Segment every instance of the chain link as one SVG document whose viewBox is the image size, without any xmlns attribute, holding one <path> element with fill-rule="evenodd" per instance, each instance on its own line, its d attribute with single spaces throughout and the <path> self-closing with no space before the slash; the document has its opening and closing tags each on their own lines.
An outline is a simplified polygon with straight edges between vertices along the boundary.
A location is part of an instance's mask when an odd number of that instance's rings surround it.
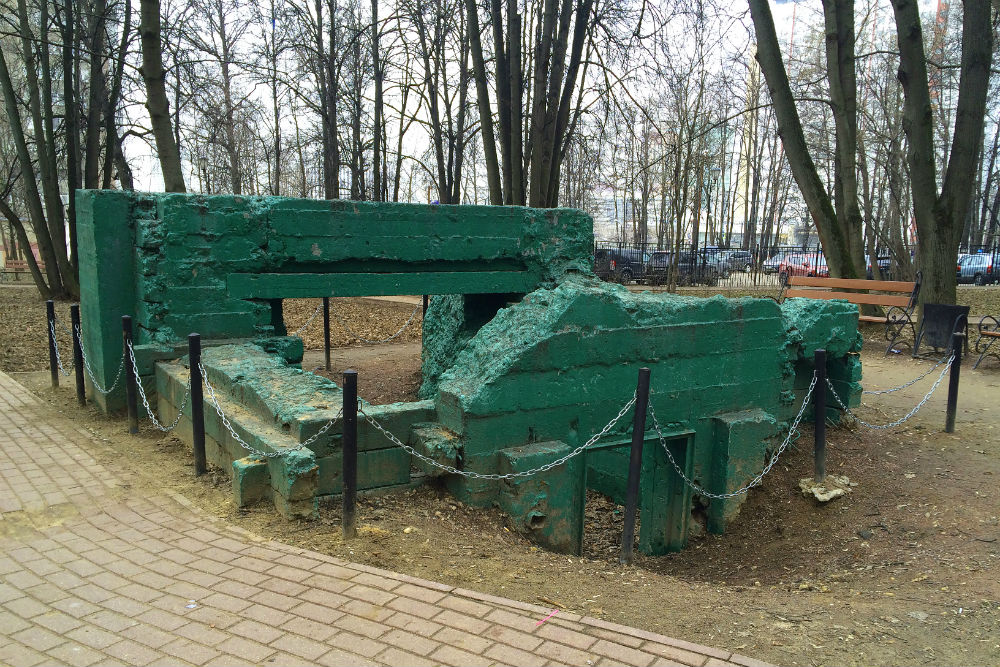
<svg viewBox="0 0 1000 667">
<path fill-rule="evenodd" d="M 396 333 L 387 338 L 377 341 L 369 340 L 361 336 L 352 330 L 348 324 L 337 315 L 335 311 L 332 313 L 335 319 L 345 331 L 359 340 L 367 344 L 382 344 L 390 342 L 402 334 L 411 323 L 416 316 L 417 312 L 421 310 L 422 305 L 418 304 L 412 312 L 410 317 Z"/>
<path fill-rule="evenodd" d="M 361 409 L 361 413 L 372 426 L 378 430 L 391 442 L 400 447 L 409 454 L 430 465 L 450 473 L 473 479 L 499 480 L 528 477 L 549 470 L 562 464 L 581 453 L 609 432 L 620 419 L 630 410 L 637 400 L 634 394 L 613 419 L 600 431 L 583 444 L 564 456 L 551 462 L 530 470 L 503 474 L 493 473 L 487 474 L 464 470 L 449 465 L 443 464 L 417 451 L 412 447 L 405 444 L 385 428 L 375 419 Z"/>
<path fill-rule="evenodd" d="M 114 381 L 107 389 L 101 387 L 91 367 L 83 344 L 82 333 L 79 327 L 74 327 L 75 335 L 79 343 L 84 367 L 88 374 L 95 389 L 105 396 L 115 389 L 122 375 L 124 369 L 125 353 L 123 352 Z"/>
<path fill-rule="evenodd" d="M 827 377 L 827 384 L 834 398 L 841 408 L 843 410 L 858 423 L 872 430 L 886 430 L 900 425 L 916 414 L 929 399 L 934 392 L 941 383 L 954 362 L 955 357 L 954 354 L 948 358 L 946 367 L 942 371 L 938 378 L 927 393 L 913 409 L 903 417 L 893 422 L 882 425 L 876 425 L 870 424 L 859 417 L 850 410 L 835 390 L 831 380 Z"/>
<path fill-rule="evenodd" d="M 771 470 L 787 447 L 791 444 L 792 438 L 798 434 L 798 426 L 807 408 L 810 404 L 810 399 L 818 379 L 814 372 L 813 377 L 798 413 L 794 419 L 784 440 L 761 472 L 752 480 L 736 491 L 723 494 L 716 494 L 708 491 L 689 478 L 677 463 L 669 449 L 651 404 L 649 408 L 651 417 L 662 447 L 665 453 L 676 472 L 682 479 L 696 494 L 715 499 L 730 499 L 747 493 L 751 489 L 761 484 L 763 479 Z"/>
<path fill-rule="evenodd" d="M 309 326 L 319 314 L 322 308 L 322 304 L 320 304 L 313 313 L 303 325 L 292 334 L 292 336 L 299 336 L 303 331 L 309 327 Z"/>
<path fill-rule="evenodd" d="M 191 381 L 190 376 L 186 385 L 186 390 L 176 417 L 169 427 L 165 427 L 160 423 L 152 410 L 142 385 L 139 374 L 133 348 L 130 342 L 128 345 L 128 355 L 130 359 L 138 391 L 144 407 L 155 428 L 165 433 L 171 431 L 176 427 L 183 415 L 183 412 L 191 393 Z"/>
<path fill-rule="evenodd" d="M 230 421 L 226 416 L 216 397 L 216 393 L 208 378 L 207 372 L 203 364 L 199 364 L 204 384 L 214 408 L 226 428 L 234 440 L 253 455 L 265 458 L 273 458 L 302 449 L 313 443 L 334 425 L 342 415 L 342 407 L 335 416 L 330 420 L 314 435 L 293 447 L 267 452 L 257 449 L 245 441 L 235 432 Z"/>
<path fill-rule="evenodd" d="M 70 371 L 64 369 L 62 362 L 53 321 L 49 321 L 49 327 L 58 369 L 61 374 L 67 377 L 71 375 Z"/>
<path fill-rule="evenodd" d="M 879 390 L 868 390 L 861 392 L 866 395 L 878 395 L 892 393 L 909 387 L 931 374 L 936 369 L 942 364 L 948 361 L 949 357 L 944 357 L 932 367 L 922 374 L 910 381 L 891 389 Z"/>
</svg>

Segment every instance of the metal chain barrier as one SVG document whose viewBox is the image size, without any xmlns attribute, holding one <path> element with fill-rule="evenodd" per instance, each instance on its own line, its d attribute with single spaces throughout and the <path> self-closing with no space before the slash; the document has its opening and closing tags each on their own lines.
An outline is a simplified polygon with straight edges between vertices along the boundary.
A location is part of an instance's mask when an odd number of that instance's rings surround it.
<svg viewBox="0 0 1000 667">
<path fill-rule="evenodd" d="M 893 422 L 882 425 L 873 425 L 863 420 L 851 411 L 837 393 L 830 379 L 827 379 L 827 384 L 834 398 L 841 408 L 844 411 L 858 423 L 870 429 L 877 430 L 886 430 L 900 425 L 905 422 L 917 413 L 928 400 L 943 380 L 954 362 L 955 356 L 951 355 L 947 360 L 947 364 L 928 392 L 912 410 L 903 417 Z"/>
<path fill-rule="evenodd" d="M 347 323 L 338 316 L 335 311 L 331 311 L 336 320 L 345 331 L 359 340 L 367 344 L 382 344 L 390 342 L 402 334 L 411 323 L 418 312 L 422 309 L 422 305 L 418 304 L 407 321 L 396 333 L 389 337 L 378 341 L 369 340 L 361 336 L 352 330 Z"/>
<path fill-rule="evenodd" d="M 632 407 L 638 398 L 634 395 L 601 431 L 593 436 L 586 442 L 559 459 L 530 470 L 503 474 L 493 473 L 487 474 L 464 470 L 436 461 L 405 444 L 385 428 L 375 419 L 362 410 L 359 411 L 371 425 L 382 433 L 389 441 L 398 446 L 412 456 L 432 466 L 450 473 L 473 479 L 499 480 L 528 477 L 549 470 L 562 464 L 581 453 L 609 432 L 614 426 Z"/>
<path fill-rule="evenodd" d="M 268 458 L 274 458 L 290 452 L 301 450 L 314 442 L 333 426 L 342 415 L 342 407 L 335 416 L 319 429 L 317 433 L 294 447 L 268 452 L 257 449 L 245 441 L 235 432 L 230 421 L 226 416 L 216 397 L 216 393 L 208 378 L 208 374 L 203 364 L 199 364 L 205 388 L 216 412 L 233 439 L 252 454 L 259 457 Z"/>
<path fill-rule="evenodd" d="M 153 411 L 145 394 L 138 370 L 133 348 L 130 343 L 128 346 L 128 354 L 136 382 L 137 389 L 143 405 L 147 413 L 155 428 L 165 433 L 171 431 L 176 427 L 183 415 L 183 411 L 190 396 L 191 386 L 191 380 L 189 379 L 186 385 L 186 390 L 176 417 L 169 427 L 163 426 L 158 420 Z"/>
<path fill-rule="evenodd" d="M 322 308 L 322 304 L 319 304 L 313 313 L 303 325 L 292 334 L 294 336 L 300 336 L 301 333 L 310 326 L 310 325 L 318 315 Z"/>
<path fill-rule="evenodd" d="M 53 322 L 49 322 L 49 327 L 52 338 L 58 370 L 63 375 L 67 377 L 71 375 L 70 371 L 64 369 L 62 362 Z"/>
<path fill-rule="evenodd" d="M 811 404 L 810 399 L 818 379 L 815 372 L 798 413 L 794 419 L 784 440 L 760 473 L 748 483 L 736 491 L 723 494 L 716 494 L 708 491 L 689 478 L 677 463 L 667 445 L 659 423 L 656 417 L 651 403 L 649 407 L 650 415 L 652 419 L 663 450 L 679 476 L 696 494 L 715 499 L 728 499 L 745 494 L 752 488 L 761 484 L 763 479 L 772 469 L 798 432 L 798 427 L 807 408 Z"/>
<path fill-rule="evenodd" d="M 866 395 L 878 395 L 892 393 L 909 387 L 931 374 L 936 369 L 942 364 L 949 360 L 949 357 L 944 357 L 935 364 L 935 365 L 919 376 L 910 381 L 896 387 L 890 389 L 880 390 L 863 391 L 862 393 Z"/>
<path fill-rule="evenodd" d="M 123 351 L 114 381 L 107 389 L 101 387 L 90 365 L 88 357 L 82 341 L 82 333 L 77 326 L 74 333 L 79 343 L 84 367 L 88 374 L 95 389 L 105 396 L 114 390 L 121 378 L 124 367 L 125 355 Z"/>
</svg>

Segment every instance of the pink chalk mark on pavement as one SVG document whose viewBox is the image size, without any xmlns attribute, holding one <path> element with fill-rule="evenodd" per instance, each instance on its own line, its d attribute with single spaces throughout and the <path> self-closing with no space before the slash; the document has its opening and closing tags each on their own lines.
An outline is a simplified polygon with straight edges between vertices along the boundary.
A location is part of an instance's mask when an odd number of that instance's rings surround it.
<svg viewBox="0 0 1000 667">
<path fill-rule="evenodd" d="M 543 619 L 537 622 L 536 626 L 540 625 L 548 620 L 558 613 L 559 609 L 555 609 L 555 610 Z"/>
</svg>

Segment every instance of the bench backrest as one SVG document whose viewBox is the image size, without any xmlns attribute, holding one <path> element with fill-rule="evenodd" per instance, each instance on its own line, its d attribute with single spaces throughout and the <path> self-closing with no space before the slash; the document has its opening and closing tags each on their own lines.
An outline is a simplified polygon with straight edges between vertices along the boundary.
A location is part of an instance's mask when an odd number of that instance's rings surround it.
<svg viewBox="0 0 1000 667">
<path fill-rule="evenodd" d="M 22 259 L 8 259 L 5 264 L 5 269 L 9 271 L 27 271 L 29 270 L 27 261 Z M 44 264 L 39 263 L 39 268 L 44 270 Z"/>
<path fill-rule="evenodd" d="M 916 304 L 921 282 L 921 275 L 918 271 L 915 281 L 882 281 L 872 280 L 795 276 L 789 276 L 783 296 L 788 299 L 796 297 L 828 300 L 835 299 L 843 299 L 858 305 L 866 304 L 885 306 L 894 306 L 904 309 L 907 313 L 912 312 Z M 868 292 L 855 292 L 833 291 L 837 289 L 844 290 L 868 290 Z M 797 287 L 805 287 L 814 289 L 794 289 Z"/>
</svg>

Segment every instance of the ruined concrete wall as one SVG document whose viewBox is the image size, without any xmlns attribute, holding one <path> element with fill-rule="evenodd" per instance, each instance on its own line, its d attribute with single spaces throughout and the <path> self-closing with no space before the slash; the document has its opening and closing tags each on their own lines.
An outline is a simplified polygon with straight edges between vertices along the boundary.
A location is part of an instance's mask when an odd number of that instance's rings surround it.
<svg viewBox="0 0 1000 667">
<path fill-rule="evenodd" d="M 120 356 L 120 316 L 128 313 L 136 318 L 137 344 L 165 348 L 196 331 L 206 338 L 244 338 L 285 333 L 272 320 L 271 298 L 397 294 L 524 294 L 543 284 L 553 284 L 570 270 L 588 271 L 593 240 L 591 219 L 579 211 L 476 206 L 432 206 L 254 197 L 148 194 L 114 191 L 78 191 L 78 201 L 84 339 L 101 383 L 111 384 Z M 112 394 L 104 409 L 122 405 L 120 395 Z M 150 373 L 153 352 L 139 359 Z"/>
<path fill-rule="evenodd" d="M 848 303 L 795 300 L 780 305 L 769 299 L 705 299 L 664 294 L 634 294 L 618 286 L 583 277 L 569 278 L 555 288 L 536 291 L 519 303 L 501 311 L 458 352 L 454 365 L 442 375 L 436 402 L 439 422 L 462 441 L 462 462 L 469 470 L 495 471 L 500 450 L 539 441 L 558 441 L 573 448 L 601 429 L 632 395 L 640 365 L 652 369 L 652 405 L 682 464 L 701 485 L 718 494 L 735 490 L 761 469 L 773 438 L 796 414 L 811 376 L 813 349 L 825 346 L 844 394 L 858 398 L 860 373 L 857 308 Z M 604 478 L 612 495 L 625 470 L 623 452 L 611 448 L 587 455 L 592 481 Z M 499 491 L 495 481 L 450 479 L 454 491 L 471 502 L 491 503 Z M 715 503 L 707 527 L 719 531 L 738 508 L 739 500 Z M 649 498 L 650 507 L 684 500 L 683 490 L 666 483 Z M 678 542 L 686 538 L 687 513 L 675 513 L 663 539 Z M 644 476 L 670 475 L 664 455 L 644 462 Z M 629 421 L 624 420 L 604 442 L 626 444 Z M 661 453 L 659 440 L 651 437 L 646 447 Z"/>
</svg>

